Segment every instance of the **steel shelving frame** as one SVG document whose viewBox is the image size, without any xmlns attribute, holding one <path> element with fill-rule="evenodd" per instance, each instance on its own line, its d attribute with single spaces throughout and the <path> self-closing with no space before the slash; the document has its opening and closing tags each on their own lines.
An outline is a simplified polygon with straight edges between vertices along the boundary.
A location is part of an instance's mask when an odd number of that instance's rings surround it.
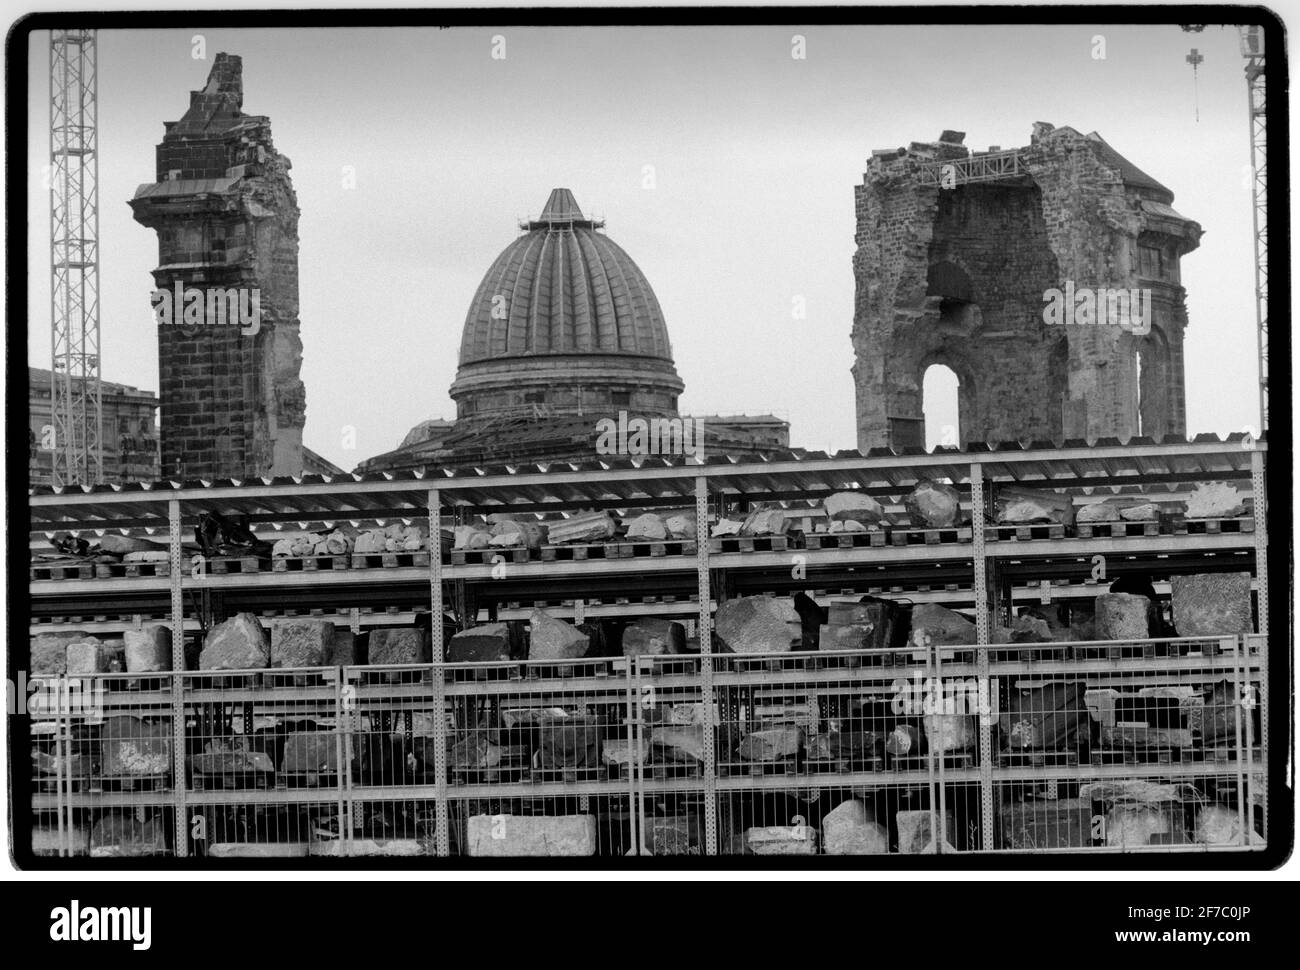
<svg viewBox="0 0 1300 970">
<path fill-rule="evenodd" d="M 973 606 L 977 622 L 975 673 L 987 677 L 993 615 L 1000 606 L 994 574 L 1017 574 L 1014 602 L 1030 601 L 1046 592 L 1033 584 L 1041 577 L 1086 576 L 1093 556 L 1104 556 L 1118 568 L 1156 568 L 1167 572 L 1252 568 L 1256 578 L 1260 641 L 1268 642 L 1265 441 L 1201 436 L 1194 441 L 1069 444 L 1064 447 L 1014 445 L 921 453 L 893 452 L 748 461 L 714 459 L 703 465 L 674 465 L 663 459 L 441 470 L 401 477 L 350 475 L 253 482 L 187 483 L 43 489 L 30 494 L 33 543 L 57 531 L 123 530 L 138 534 L 168 531 L 171 569 L 167 577 L 33 581 L 29 590 L 37 616 L 81 615 L 154 613 L 172 622 L 174 668 L 182 669 L 187 593 L 223 593 L 228 613 L 241 604 L 315 596 L 349 602 L 401 601 L 397 613 L 366 613 L 366 623 L 404 620 L 427 608 L 441 616 L 457 583 L 488 596 L 501 571 L 490 565 L 455 565 L 431 555 L 429 567 L 220 575 L 192 572 L 182 558 L 180 536 L 205 511 L 249 514 L 258 523 L 330 524 L 400 518 L 427 521 L 432 536 L 457 514 L 694 506 L 701 535 L 706 534 L 712 502 L 747 503 L 778 500 L 812 505 L 834 491 L 853 489 L 883 496 L 903 494 L 921 477 L 946 478 L 968 494 L 976 523 L 998 484 L 1057 489 L 1077 497 L 1143 492 L 1157 500 L 1172 500 L 1197 481 L 1248 483 L 1254 506 L 1254 532 L 989 542 L 977 527 L 970 543 L 712 554 L 702 540 L 695 555 L 596 561 L 511 563 L 506 570 L 512 589 L 536 590 L 536 599 L 581 599 L 589 589 L 626 589 L 630 602 L 605 605 L 591 616 L 690 615 L 705 654 L 697 676 L 703 697 L 713 696 L 713 668 L 709 660 L 712 610 L 723 593 L 713 582 L 723 571 L 753 591 L 764 588 L 864 589 L 930 570 L 936 575 L 931 590 L 908 598 Z M 717 777 L 712 732 L 706 732 L 703 776 L 696 782 L 640 780 L 651 789 L 700 790 L 704 801 L 705 852 L 718 852 L 717 793 L 741 783 Z M 992 848 L 994 786 L 1012 775 L 993 765 L 988 722 L 980 727 L 978 768 L 971 773 L 981 790 L 984 849 Z M 449 853 L 446 776 L 444 723 L 433 785 L 418 788 L 437 804 L 436 853 Z M 199 800 L 252 796 L 270 801 L 319 801 L 320 792 L 204 793 Z M 668 583 L 679 597 L 695 593 L 698 599 L 645 608 L 633 598 Z M 177 853 L 184 853 L 185 800 L 197 797 L 178 786 L 174 799 Z M 184 738 L 184 711 L 179 672 L 172 693 L 173 737 Z M 435 703 L 446 696 L 442 665 L 435 662 L 431 678 Z M 1106 587 L 1080 584 L 1059 595 L 1090 596 Z M 433 623 L 434 658 L 442 657 L 441 624 Z M 184 777 L 184 744 L 176 744 L 176 777 Z M 129 621 L 104 618 L 96 628 L 108 633 Z M 626 671 L 630 704 L 642 674 Z M 792 555 L 808 579 L 791 582 Z M 598 786 L 599 792 L 626 791 L 626 785 Z M 497 614 L 514 619 L 528 606 Z M 862 783 L 890 783 L 878 774 Z M 362 621 L 352 607 L 353 629 Z"/>
</svg>

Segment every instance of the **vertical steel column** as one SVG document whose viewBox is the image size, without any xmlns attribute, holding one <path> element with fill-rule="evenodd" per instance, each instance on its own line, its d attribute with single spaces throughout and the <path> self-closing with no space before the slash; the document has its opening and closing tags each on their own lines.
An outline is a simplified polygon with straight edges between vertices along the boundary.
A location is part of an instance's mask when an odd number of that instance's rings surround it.
<svg viewBox="0 0 1300 970">
<path fill-rule="evenodd" d="M 1254 545 L 1257 586 L 1258 632 L 1265 637 L 1264 649 L 1267 649 L 1268 622 L 1268 578 L 1267 555 L 1267 516 L 1264 454 L 1257 446 L 1251 455 L 1252 488 L 1255 522 Z"/>
<path fill-rule="evenodd" d="M 988 601 L 986 549 L 984 528 L 985 520 L 985 493 L 982 464 L 972 461 L 970 477 L 973 556 L 973 589 L 976 603 L 977 671 L 981 700 L 988 695 L 989 707 L 981 709 L 979 720 L 979 740 L 981 807 L 981 841 L 984 852 L 994 849 L 993 830 L 992 719 L 990 711 L 994 701 L 993 686 L 990 681 L 989 645 L 991 638 L 990 606 Z"/>
<path fill-rule="evenodd" d="M 699 606 L 699 636 L 703 709 L 704 801 L 705 821 L 704 838 L 706 855 L 718 855 L 717 807 L 716 798 L 716 759 L 714 741 L 716 700 L 714 696 L 711 640 L 712 622 L 710 607 L 708 505 L 707 481 L 703 475 L 696 477 L 695 487 L 697 540 L 697 571 Z"/>
<path fill-rule="evenodd" d="M 181 541 L 182 520 L 179 500 L 171 499 L 168 504 L 169 528 L 169 580 L 171 603 L 172 649 L 172 734 L 175 854 L 180 858 L 188 855 L 187 839 L 185 754 L 186 748 L 183 686 L 185 665 L 184 630 L 183 569 Z"/>
<path fill-rule="evenodd" d="M 1254 541 L 1255 572 L 1257 589 L 1256 602 L 1258 617 L 1260 679 L 1259 692 L 1261 763 L 1263 778 L 1261 788 L 1261 806 L 1264 817 L 1264 835 L 1267 840 L 1268 826 L 1268 792 L 1269 788 L 1268 749 L 1269 722 L 1268 713 L 1269 679 L 1268 667 L 1269 639 L 1269 585 L 1267 523 L 1267 501 L 1264 451 L 1257 446 L 1251 455 L 1253 510 L 1255 522 Z M 1293 726 L 1288 726 L 1288 750 L 1291 750 Z M 1243 650 L 1248 648 L 1249 638 L 1243 638 Z M 1253 766 L 1250 770 L 1253 777 Z"/>
<path fill-rule="evenodd" d="M 352 762 L 353 750 L 352 721 L 342 692 L 343 684 L 340 668 L 333 669 L 334 698 L 336 763 L 341 766 L 335 787 L 337 799 L 336 805 L 338 820 L 339 838 L 344 854 L 349 855 L 353 832 Z"/>
<path fill-rule="evenodd" d="M 436 488 L 429 488 L 427 497 L 428 515 L 431 609 L 430 635 L 431 639 L 434 720 L 433 730 L 435 790 L 435 849 L 438 857 L 450 856 L 449 827 L 449 808 L 447 800 L 447 731 L 443 631 L 443 583 L 441 507 L 440 491 Z"/>
<path fill-rule="evenodd" d="M 71 714 L 70 705 L 65 717 L 63 687 L 69 686 L 65 672 L 64 676 L 54 679 L 54 721 L 56 748 L 56 801 L 59 856 L 71 856 L 72 820 L 71 805 L 70 756 Z M 64 824 L 65 811 L 67 816 L 67 828 Z"/>
</svg>

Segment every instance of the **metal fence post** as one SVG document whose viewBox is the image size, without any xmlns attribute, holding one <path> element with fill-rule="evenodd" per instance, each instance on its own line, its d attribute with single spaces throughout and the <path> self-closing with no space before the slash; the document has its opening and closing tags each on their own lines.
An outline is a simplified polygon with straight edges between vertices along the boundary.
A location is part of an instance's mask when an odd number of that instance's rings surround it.
<svg viewBox="0 0 1300 970">
<path fill-rule="evenodd" d="M 987 708 L 981 706 L 979 721 L 979 742 L 981 809 L 981 841 L 984 852 L 994 849 L 994 823 L 992 749 L 992 723 L 991 710 L 995 700 L 990 679 L 989 645 L 991 638 L 991 619 L 988 598 L 986 549 L 984 528 L 986 499 L 982 464 L 972 461 L 970 474 L 973 559 L 973 589 L 976 604 L 977 672 L 981 695 L 988 694 L 989 703 Z"/>
<path fill-rule="evenodd" d="M 704 778 L 704 845 L 706 855 L 718 855 L 716 763 L 714 739 L 718 725 L 714 716 L 716 706 L 713 685 L 712 650 L 712 620 L 710 609 L 708 502 L 707 479 L 697 475 L 695 485 L 697 542 L 697 572 L 699 607 L 699 636 L 704 729 L 703 734 Z"/>
<path fill-rule="evenodd" d="M 434 721 L 433 730 L 435 791 L 435 850 L 438 857 L 450 856 L 449 822 L 449 808 L 447 798 L 447 725 L 445 686 L 443 628 L 443 582 L 441 508 L 440 490 L 436 488 L 429 488 L 427 498 L 429 534 L 428 538 L 430 570 L 431 615 L 430 624 Z"/>
<path fill-rule="evenodd" d="M 169 527 L 169 581 L 171 605 L 172 647 L 172 667 L 171 686 L 173 778 L 174 830 L 174 852 L 179 857 L 188 856 L 188 837 L 185 760 L 186 744 L 183 688 L 185 665 L 184 603 L 182 586 L 183 570 L 181 538 L 182 520 L 179 499 L 170 499 L 168 505 Z"/>
</svg>

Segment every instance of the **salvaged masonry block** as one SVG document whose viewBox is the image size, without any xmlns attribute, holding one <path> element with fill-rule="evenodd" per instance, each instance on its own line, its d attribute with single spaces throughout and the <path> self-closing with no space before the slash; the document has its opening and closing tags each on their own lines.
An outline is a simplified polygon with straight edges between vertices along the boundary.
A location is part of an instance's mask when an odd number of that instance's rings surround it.
<svg viewBox="0 0 1300 970">
<path fill-rule="evenodd" d="M 1126 593 L 1105 593 L 1096 597 L 1096 637 L 1100 640 L 1138 640 L 1149 636 L 1148 612 L 1150 603 L 1147 597 Z"/>
<path fill-rule="evenodd" d="M 902 854 L 935 854 L 938 850 L 932 827 L 931 811 L 925 810 L 919 811 L 899 811 L 896 815 L 896 824 L 898 835 L 898 851 Z M 955 840 L 955 825 L 951 812 L 945 812 L 942 816 L 947 842 L 950 847 Z"/>
<path fill-rule="evenodd" d="M 67 643 L 66 669 L 68 676 L 79 676 L 107 672 L 109 662 L 109 652 L 105 644 L 93 636 L 87 636 Z"/>
<path fill-rule="evenodd" d="M 1236 488 L 1228 484 L 1220 482 L 1198 484 L 1185 500 L 1185 516 L 1193 518 L 1227 518 L 1242 514 L 1245 509 L 1244 503 Z"/>
<path fill-rule="evenodd" d="M 646 843 L 652 855 L 700 855 L 702 842 L 700 820 L 695 816 L 659 816 L 648 819 Z"/>
<path fill-rule="evenodd" d="M 81 630 L 38 635 L 31 640 L 30 653 L 31 672 L 33 676 L 61 676 L 66 673 L 67 647 L 70 642 L 85 638 L 87 634 Z"/>
<path fill-rule="evenodd" d="M 1253 632 L 1250 573 L 1242 572 L 1173 576 L 1171 580 L 1173 615 L 1174 624 L 1180 636 L 1201 637 L 1234 635 Z"/>
<path fill-rule="evenodd" d="M 268 117 L 243 114 L 242 65 L 240 57 L 218 52 L 204 88 L 191 94 L 189 109 L 179 121 L 168 123 L 156 153 L 156 181 L 139 186 L 130 202 L 135 221 L 159 233 L 159 267 L 153 271 L 159 339 L 162 468 L 165 475 L 209 479 L 296 475 L 303 471 L 302 433 L 305 421 L 305 389 L 300 377 L 302 354 L 298 315 L 298 206 L 290 175 L 291 161 L 274 148 Z"/>
<path fill-rule="evenodd" d="M 167 853 L 166 826 L 160 815 L 142 823 L 129 814 L 110 814 L 102 817 L 95 825 L 91 832 L 90 843 L 90 854 L 92 858 L 114 857 L 131 857 L 161 855 Z"/>
<path fill-rule="evenodd" d="M 142 776 L 159 776 L 169 774 L 172 768 L 170 726 L 166 721 L 153 721 L 131 716 L 118 716 L 105 719 L 100 735 L 102 769 L 105 777 Z"/>
<path fill-rule="evenodd" d="M 579 716 L 547 718 L 540 723 L 538 733 L 538 753 L 539 767 L 544 769 L 593 768 L 600 765 L 600 724 L 595 718 Z"/>
<path fill-rule="evenodd" d="M 817 830 L 807 825 L 791 825 L 787 826 L 766 826 L 750 828 L 745 831 L 745 840 L 747 851 L 757 855 L 815 855 L 817 851 L 818 834 Z"/>
<path fill-rule="evenodd" d="M 529 651 L 528 656 L 530 660 L 551 660 L 576 659 L 585 656 L 590 646 L 589 637 L 570 624 L 551 616 L 542 609 L 534 609 L 529 618 Z"/>
<path fill-rule="evenodd" d="M 311 775 L 332 774 L 337 772 L 339 763 L 338 738 L 331 732 L 297 731 L 288 735 L 285 741 L 280 770 L 287 773 Z"/>
<path fill-rule="evenodd" d="M 157 624 L 143 625 L 139 630 L 127 629 L 123 635 L 126 671 L 131 672 L 153 672 L 168 671 L 172 669 L 172 638 L 170 628 Z"/>
<path fill-rule="evenodd" d="M 430 642 L 426 631 L 418 628 L 376 628 L 369 635 L 368 663 L 374 665 L 420 664 L 430 662 Z"/>
<path fill-rule="evenodd" d="M 469 817 L 467 828 L 467 855 L 475 857 L 582 857 L 594 855 L 597 847 L 597 831 L 595 815 L 555 816 L 477 815 Z"/>
<path fill-rule="evenodd" d="M 911 643 L 922 646 L 927 636 L 933 644 L 944 645 L 962 645 L 976 643 L 976 629 L 974 623 L 960 614 L 937 604 L 919 604 L 913 608 L 911 620 Z"/>
<path fill-rule="evenodd" d="M 928 480 L 921 480 L 904 499 L 904 504 L 913 528 L 947 528 L 959 525 L 964 518 L 960 503 L 960 496 L 956 489 L 949 485 Z"/>
<path fill-rule="evenodd" d="M 858 448 L 926 446 L 922 379 L 932 363 L 944 364 L 958 376 L 958 444 L 988 441 L 1186 435 L 1183 340 L 1187 317 L 1178 261 L 1198 246 L 1202 228 L 1173 209 L 1173 193 L 1114 150 L 1100 135 L 1036 122 L 1029 145 L 1011 150 L 971 151 L 962 132 L 945 132 L 934 142 L 874 153 L 855 192 L 856 224 L 854 345 Z M 1049 313 L 1052 290 L 1073 300 L 1058 324 Z M 1004 177 L 966 179 L 964 172 L 984 160 Z"/>
<path fill-rule="evenodd" d="M 341 630 L 336 628 L 333 636 L 331 650 L 326 662 L 329 666 L 348 666 L 365 663 L 365 658 L 358 650 L 358 636 L 349 630 Z"/>
<path fill-rule="evenodd" d="M 507 624 L 499 622 L 486 624 L 456 634 L 449 640 L 449 653 L 448 658 L 450 662 L 483 662 L 502 661 L 510 659 L 510 638 Z M 373 643 L 371 653 L 373 663 Z"/>
<path fill-rule="evenodd" d="M 791 650 L 794 642 L 802 637 L 802 624 L 790 600 L 758 595 L 725 601 L 717 608 L 715 619 L 715 630 L 718 637 L 727 648 L 736 653 L 784 652 Z"/>
<path fill-rule="evenodd" d="M 326 665 L 332 656 L 334 648 L 335 626 L 328 620 L 313 618 L 286 618 L 272 621 L 271 633 L 270 667 L 279 668 L 314 667 Z"/>
<path fill-rule="evenodd" d="M 685 628 L 681 623 L 655 618 L 642 618 L 625 627 L 622 634 L 622 647 L 624 656 L 676 654 L 685 653 Z"/>
<path fill-rule="evenodd" d="M 266 634 L 256 616 L 249 613 L 240 613 L 215 627 L 207 635 L 199 660 L 200 670 L 237 670 L 266 668 L 269 662 L 270 646 Z"/>
<path fill-rule="evenodd" d="M 1002 841 L 1001 848 L 1020 850 L 1074 848 L 1082 848 L 1091 844 L 1091 804 L 1078 799 L 1061 799 L 1057 800 L 1013 802 L 1002 806 L 1000 816 Z"/>
<path fill-rule="evenodd" d="M 829 855 L 864 855 L 889 853 L 889 840 L 887 830 L 869 817 L 865 803 L 856 799 L 849 799 L 840 804 L 822 819 L 822 835 L 825 852 Z"/>
<path fill-rule="evenodd" d="M 741 760 L 764 762 L 797 756 L 803 741 L 803 734 L 799 726 L 785 725 L 778 727 L 754 731 L 744 737 L 736 751 Z"/>
</svg>

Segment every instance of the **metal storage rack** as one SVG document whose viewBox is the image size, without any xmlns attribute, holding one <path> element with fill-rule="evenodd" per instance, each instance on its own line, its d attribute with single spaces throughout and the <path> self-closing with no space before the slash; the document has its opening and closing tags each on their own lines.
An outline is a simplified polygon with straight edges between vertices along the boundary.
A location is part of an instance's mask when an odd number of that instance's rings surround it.
<svg viewBox="0 0 1300 970">
<path fill-rule="evenodd" d="M 264 853 L 348 855 L 379 851 L 446 856 L 466 851 L 465 819 L 471 814 L 596 813 L 613 820 L 597 834 L 597 852 L 624 855 L 656 850 L 711 854 L 741 851 L 738 835 L 747 824 L 816 826 L 830 800 L 880 796 L 896 811 L 928 812 L 934 851 L 1015 851 L 1003 836 L 1004 796 L 1021 786 L 1082 785 L 1120 778 L 1177 783 L 1188 778 L 1232 790 L 1241 828 L 1238 849 L 1251 849 L 1254 808 L 1267 817 L 1267 544 L 1263 441 L 1202 436 L 1193 441 L 980 447 L 923 454 L 885 451 L 677 465 L 658 459 L 439 470 L 399 478 L 387 475 L 40 490 L 30 495 L 33 547 L 57 531 L 121 530 L 171 539 L 165 575 L 32 579 L 33 632 L 64 628 L 111 633 L 153 618 L 171 625 L 174 669 L 183 668 L 185 635 L 198 629 L 198 614 L 320 615 L 356 630 L 455 611 L 460 621 L 522 618 L 536 601 L 570 619 L 666 615 L 690 621 L 701 645 L 701 656 L 593 661 L 573 671 L 509 663 L 469 678 L 463 665 L 443 664 L 442 624 L 431 623 L 434 664 L 408 671 L 329 667 L 267 689 L 260 678 L 213 685 L 203 671 L 151 676 L 155 691 L 123 690 L 128 674 L 105 677 L 109 706 L 170 716 L 171 777 L 149 792 L 86 791 L 60 780 L 35 792 L 32 805 L 54 855 L 79 851 L 87 814 L 125 807 L 167 826 L 165 853 L 207 855 L 213 830 L 255 813 Z M 848 540 L 844 547 L 714 552 L 702 537 L 691 555 L 551 561 L 456 563 L 431 554 L 427 564 L 360 569 L 215 573 L 207 563 L 182 560 L 181 534 L 205 511 L 249 514 L 260 529 L 399 520 L 428 523 L 430 536 L 474 514 L 694 508 L 701 538 L 718 512 L 775 500 L 805 509 L 836 490 L 865 491 L 897 513 L 901 496 L 921 477 L 948 479 L 962 492 L 978 525 L 993 489 L 1004 482 L 1082 497 L 1118 493 L 1171 501 L 1197 481 L 1225 481 L 1248 487 L 1252 515 L 1214 530 L 1106 537 L 997 538 L 977 526 L 955 541 Z M 812 734 L 862 699 L 919 673 L 939 678 L 1063 680 L 1191 687 L 1231 681 L 1260 721 L 1241 716 L 1233 750 L 1217 761 L 1019 764 L 994 748 L 996 719 L 981 718 L 968 755 L 813 767 L 803 760 L 780 771 L 747 774 L 730 763 L 728 728 L 763 695 L 816 700 Z M 1257 634 L 1210 645 L 1166 643 L 1163 657 L 1112 662 L 1122 644 L 1099 644 L 1104 660 L 1044 658 L 1057 644 L 994 646 L 993 619 L 1016 604 L 1095 595 L 1125 571 L 1151 572 L 1159 589 L 1170 574 L 1219 570 L 1250 571 L 1256 598 Z M 716 602 L 737 595 L 801 590 L 828 595 L 874 593 L 974 609 L 978 642 L 969 648 L 891 657 L 800 655 L 754 659 L 710 653 L 710 630 Z M 494 700 L 599 709 L 603 735 L 638 750 L 667 706 L 695 707 L 703 716 L 698 771 L 644 761 L 579 776 L 467 778 L 448 763 L 448 747 L 474 725 L 456 714 Z M 225 791 L 196 788 L 192 762 L 200 715 L 215 708 L 250 728 L 258 717 L 304 710 L 337 743 L 337 776 L 299 788 L 279 784 Z M 70 752 L 82 724 L 65 710 L 43 731 Z M 400 739 L 401 767 L 374 757 L 374 734 Z M 1105 580 L 1094 578 L 1098 557 L 1104 557 Z M 790 804 L 770 809 L 772 792 Z"/>
</svg>

